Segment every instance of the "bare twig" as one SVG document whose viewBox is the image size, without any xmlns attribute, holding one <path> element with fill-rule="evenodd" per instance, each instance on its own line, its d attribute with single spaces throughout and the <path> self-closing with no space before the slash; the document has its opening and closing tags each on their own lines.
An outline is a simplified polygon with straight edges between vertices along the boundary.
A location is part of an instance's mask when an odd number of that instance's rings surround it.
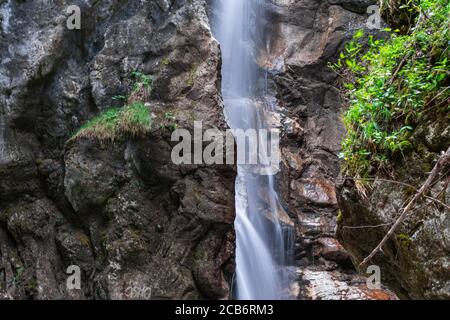
<svg viewBox="0 0 450 320">
<path fill-rule="evenodd" d="M 397 68 L 391 78 L 389 82 L 388 86 L 391 86 L 396 78 L 398 74 L 403 67 L 407 61 L 407 60 L 412 54 L 411 50 L 410 52 L 409 52 L 405 55 L 399 64 Z"/>
<path fill-rule="evenodd" d="M 347 177 L 347 176 L 335 180 L 342 180 L 349 179 L 353 180 L 370 181 L 377 181 L 393 183 L 411 188 L 417 191 L 417 187 L 414 186 L 410 184 L 399 181 L 389 179 L 377 178 L 365 178 Z M 439 204 L 449 209 L 450 211 L 450 206 L 444 203 L 435 197 L 429 196 L 425 196 L 426 198 Z"/>
<path fill-rule="evenodd" d="M 448 86 L 444 88 L 438 93 L 429 101 L 428 102 L 425 106 L 426 107 L 427 107 L 434 101 L 443 94 L 447 92 L 450 88 L 450 86 Z"/>
<path fill-rule="evenodd" d="M 373 178 L 363 178 L 355 177 L 345 176 L 343 177 L 335 180 L 340 180 L 342 181 L 347 179 L 350 180 L 370 181 L 372 181 L 377 182 L 375 181 L 387 182 L 401 185 L 415 189 L 416 189 L 416 187 L 410 184 L 399 181 L 394 180 L 390 179 L 378 178 L 379 177 Z"/>
<path fill-rule="evenodd" d="M 450 206 L 441 201 L 440 200 L 430 196 L 425 195 L 426 198 L 430 200 L 435 202 L 436 203 L 445 207 L 449 210 L 450 210 Z"/>
<path fill-rule="evenodd" d="M 445 153 L 441 156 L 432 170 L 429 175 L 425 182 L 419 190 L 412 199 L 408 203 L 399 217 L 392 226 L 388 232 L 385 236 L 373 251 L 360 263 L 360 267 L 365 265 L 374 257 L 377 252 L 381 250 L 386 241 L 392 236 L 394 232 L 398 227 L 404 220 L 414 204 L 427 190 L 443 167 L 449 163 L 450 163 L 450 146 Z"/>
<path fill-rule="evenodd" d="M 353 226 L 343 226 L 344 229 L 356 229 L 373 228 L 377 228 L 379 227 L 392 225 L 392 223 L 386 223 L 382 224 L 374 225 L 369 225 Z"/>
</svg>

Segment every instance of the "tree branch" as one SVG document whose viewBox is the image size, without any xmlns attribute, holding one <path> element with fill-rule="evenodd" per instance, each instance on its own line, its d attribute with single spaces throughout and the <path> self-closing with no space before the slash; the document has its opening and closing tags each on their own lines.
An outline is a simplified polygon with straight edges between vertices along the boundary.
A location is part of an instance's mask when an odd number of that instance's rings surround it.
<svg viewBox="0 0 450 320">
<path fill-rule="evenodd" d="M 397 228 L 404 220 L 411 209 L 414 203 L 425 193 L 443 167 L 450 163 L 450 146 L 445 153 L 441 156 L 432 170 L 429 175 L 425 182 L 419 190 L 406 206 L 403 211 L 399 217 L 392 226 L 388 232 L 377 246 L 359 265 L 361 267 L 365 265 L 374 257 L 377 252 L 381 250 L 386 241 L 392 236 L 394 232 Z"/>
</svg>

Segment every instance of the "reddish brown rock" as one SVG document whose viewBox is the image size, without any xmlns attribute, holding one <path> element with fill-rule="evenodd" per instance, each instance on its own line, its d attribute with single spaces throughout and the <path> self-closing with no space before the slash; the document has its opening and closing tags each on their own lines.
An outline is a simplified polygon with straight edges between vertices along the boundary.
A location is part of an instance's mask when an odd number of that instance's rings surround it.
<svg viewBox="0 0 450 320">
<path fill-rule="evenodd" d="M 357 274 L 351 275 L 336 271 L 320 271 L 309 268 L 304 268 L 296 270 L 300 280 L 298 284 L 292 287 L 292 291 L 299 299 L 314 300 L 399 300 L 392 292 L 385 288 L 379 289 L 369 289 L 365 283 L 365 279 Z"/>
<path fill-rule="evenodd" d="M 337 203 L 335 189 L 334 184 L 327 180 L 313 178 L 315 179 L 309 179 L 295 180 L 291 182 L 291 195 L 294 197 L 298 197 L 298 200 L 301 201 L 319 206 L 335 206 Z"/>
<path fill-rule="evenodd" d="M 270 66 L 272 71 L 268 88 L 275 91 L 278 103 L 281 108 L 283 133 L 281 141 L 282 151 L 282 161 L 281 172 L 278 178 L 278 190 L 287 210 L 296 225 L 295 256 L 299 274 L 299 297 L 303 299 L 370 299 L 369 295 L 364 292 L 355 284 L 363 281 L 353 267 L 348 254 L 334 237 L 336 228 L 338 211 L 335 183 L 339 173 L 339 152 L 344 131 L 341 119 L 343 105 L 339 92 L 335 87 L 336 74 L 331 71 L 327 64 L 337 59 L 340 51 L 356 30 L 365 28 L 366 24 L 365 7 L 374 1 L 344 1 L 274 0 L 270 6 L 274 24 L 270 51 L 264 53 L 262 60 L 264 65 Z M 365 29 L 366 33 L 378 33 Z"/>
<path fill-rule="evenodd" d="M 317 242 L 319 246 L 318 250 L 318 254 L 325 258 L 325 259 L 337 262 L 343 265 L 350 264 L 350 256 L 341 244 L 334 238 L 318 238 Z"/>
</svg>

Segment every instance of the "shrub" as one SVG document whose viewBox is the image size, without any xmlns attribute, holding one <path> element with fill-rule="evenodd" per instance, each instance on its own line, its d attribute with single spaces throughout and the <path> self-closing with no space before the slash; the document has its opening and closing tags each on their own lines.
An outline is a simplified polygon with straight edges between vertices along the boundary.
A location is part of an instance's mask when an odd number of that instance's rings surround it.
<svg viewBox="0 0 450 320">
<path fill-rule="evenodd" d="M 394 32 L 388 40 L 374 40 L 372 36 L 365 38 L 363 31 L 358 31 L 346 46 L 337 63 L 330 66 L 342 76 L 349 108 L 344 117 L 344 122 L 347 132 L 342 144 L 343 150 L 341 155 L 344 160 L 344 172 L 356 177 L 366 177 L 372 169 L 384 168 L 400 154 L 406 152 L 414 147 L 410 138 L 417 124 L 433 110 L 434 114 L 443 113 L 448 118 L 450 92 L 449 88 L 449 44 L 450 6 L 447 0 L 412 0 L 407 3 L 417 16 L 415 24 L 408 34 L 400 35 Z"/>
</svg>

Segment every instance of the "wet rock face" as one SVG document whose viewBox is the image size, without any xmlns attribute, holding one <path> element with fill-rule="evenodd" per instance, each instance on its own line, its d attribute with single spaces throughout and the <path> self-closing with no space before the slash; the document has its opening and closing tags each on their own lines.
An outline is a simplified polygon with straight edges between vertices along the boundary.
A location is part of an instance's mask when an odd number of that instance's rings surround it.
<svg viewBox="0 0 450 320">
<path fill-rule="evenodd" d="M 319 271 L 307 269 L 298 269 L 297 274 L 301 280 L 298 285 L 299 298 L 317 300 L 399 300 L 395 295 L 385 288 L 375 289 L 368 288 L 365 278 L 354 274 L 350 275 L 334 271 Z"/>
<path fill-rule="evenodd" d="M 350 256 L 334 237 L 337 223 L 338 207 L 335 185 L 339 170 L 338 154 L 340 150 L 340 143 L 344 130 L 340 119 L 343 105 L 338 92 L 334 85 L 337 76 L 328 68 L 327 63 L 335 59 L 346 41 L 350 39 L 357 29 L 364 29 L 369 15 L 364 14 L 372 1 L 317 1 L 293 0 L 291 1 L 270 1 L 269 8 L 273 22 L 271 48 L 264 60 L 272 61 L 270 90 L 277 98 L 282 114 L 283 133 L 281 145 L 282 159 L 281 173 L 278 179 L 278 188 L 286 208 L 296 226 L 295 256 L 296 274 L 298 281 L 298 287 L 292 289 L 300 299 L 354 299 L 391 298 L 391 293 L 376 295 L 365 287 L 365 281 L 357 273 L 352 265 Z"/>
<path fill-rule="evenodd" d="M 81 10 L 81 30 L 66 29 L 67 8 L 62 3 L 49 6 L 40 1 L 0 1 L 0 298 L 82 299 L 225 298 L 229 295 L 234 253 L 234 169 L 229 166 L 173 165 L 170 156 L 172 145 L 167 114 L 178 127 L 192 130 L 194 120 L 203 120 L 203 127 L 225 129 L 219 90 L 220 49 L 209 30 L 204 1 L 73 1 Z M 130 73 L 136 70 L 152 75 L 154 80 L 153 92 L 147 101 L 153 114 L 153 129 L 146 137 L 106 143 L 84 140 L 67 142 L 73 132 L 83 123 L 108 107 L 121 104 L 112 97 L 127 94 L 131 84 Z M 81 268 L 81 290 L 67 290 L 65 270 L 71 264 Z"/>
<path fill-rule="evenodd" d="M 283 113 L 284 134 L 282 142 L 283 161 L 281 175 L 278 180 L 279 190 L 287 208 L 297 227 L 295 254 L 298 285 L 292 289 L 301 299 L 384 299 L 393 296 L 387 291 L 373 292 L 368 293 L 366 288 L 361 291 L 363 280 L 355 271 L 351 261 L 357 265 L 375 248 L 393 222 L 399 211 L 415 190 L 401 185 L 377 181 L 367 191 L 367 198 L 361 195 L 351 181 L 343 181 L 338 177 L 339 167 L 338 156 L 343 129 L 340 119 L 343 105 L 334 84 L 335 76 L 327 67 L 327 62 L 335 60 L 337 54 L 356 29 L 364 29 L 368 16 L 365 9 L 375 1 L 304 1 L 300 0 L 284 1 L 271 1 L 270 7 L 274 23 L 270 52 L 266 53 L 268 61 L 276 61 L 277 69 L 272 71 L 272 91 L 277 97 Z M 449 299 L 449 268 L 448 249 L 449 219 L 448 209 L 429 199 L 415 205 L 413 212 L 383 249 L 371 262 L 381 268 L 381 282 L 392 290 L 401 298 L 432 298 Z M 448 123 L 439 118 L 434 121 L 425 121 L 423 126 L 415 129 L 414 144 L 418 150 L 392 170 L 395 177 L 388 177 L 420 188 L 439 154 L 450 141 Z M 428 196 L 437 197 L 440 202 L 448 203 L 448 173 L 443 175 Z M 359 269 L 360 274 L 365 275 L 366 269 Z M 360 229 L 361 226 L 379 226 Z M 365 30 L 378 36 L 377 32 Z"/>
</svg>

